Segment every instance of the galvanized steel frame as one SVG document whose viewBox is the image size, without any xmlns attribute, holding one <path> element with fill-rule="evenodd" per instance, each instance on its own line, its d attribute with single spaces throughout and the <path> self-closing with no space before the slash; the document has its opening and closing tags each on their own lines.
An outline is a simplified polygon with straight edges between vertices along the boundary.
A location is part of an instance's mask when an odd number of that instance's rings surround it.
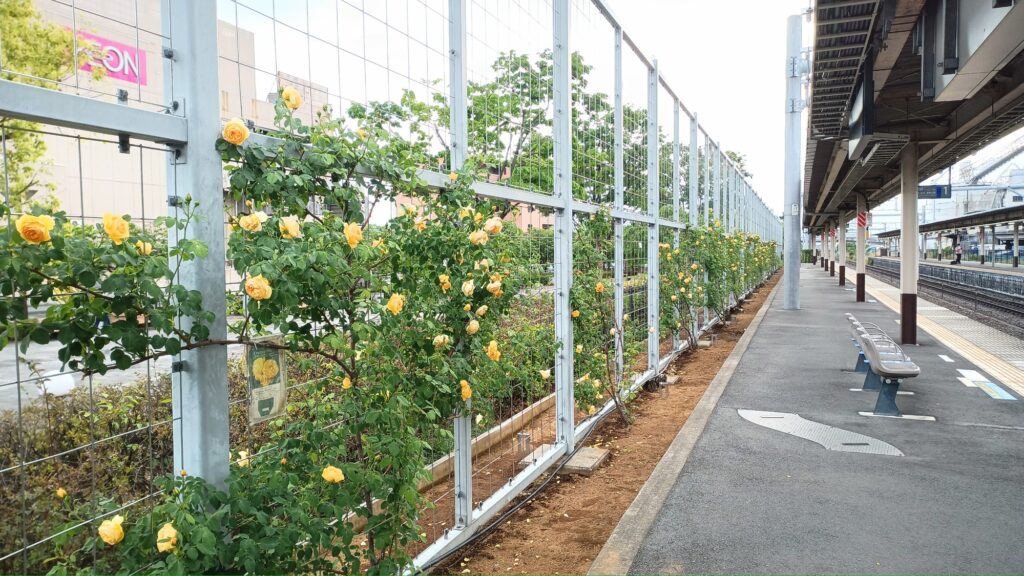
<svg viewBox="0 0 1024 576">
<path fill-rule="evenodd" d="M 574 216 L 609 209 L 614 225 L 614 286 L 616 325 L 623 318 L 624 227 L 627 222 L 647 226 L 648 369 L 629 384 L 630 392 L 658 373 L 689 344 L 673 338 L 673 351 L 661 358 L 659 332 L 660 284 L 658 243 L 662 226 L 675 230 L 673 244 L 678 246 L 680 230 L 710 223 L 709 208 L 733 230 L 738 226 L 761 235 L 763 239 L 781 241 L 781 225 L 690 110 L 685 107 L 659 71 L 657 61 L 647 59 L 602 0 L 591 0 L 614 30 L 614 198 L 610 208 L 573 199 L 572 130 L 570 16 L 574 0 L 553 0 L 551 17 L 554 88 L 554 190 L 548 195 L 484 181 L 473 184 L 477 195 L 554 209 L 555 333 L 560 345 L 555 359 L 556 445 L 478 506 L 473 508 L 470 412 L 455 419 L 455 527 L 417 556 L 416 566 L 424 566 L 462 544 L 519 493 L 576 447 L 576 443 L 614 407 L 610 401 L 594 416 L 576 426 L 573 392 L 573 336 L 569 295 L 571 289 Z M 222 209 L 222 164 L 214 146 L 219 129 L 219 109 L 198 104 L 217 102 L 216 3 L 163 0 L 163 35 L 169 42 L 163 63 L 166 76 L 175 80 L 165 83 L 166 110 L 157 112 L 0 80 L 0 115 L 167 145 L 173 152 L 168 171 L 168 190 L 187 189 L 199 203 L 204 223 L 190 228 L 190 237 L 207 243 L 212 254 L 223 253 L 225 236 Z M 222 345 L 181 353 L 183 370 L 173 378 L 175 466 L 222 486 L 229 471 L 227 353 Z M 622 62 L 624 45 L 629 47 L 647 68 L 647 210 L 628 209 L 624 204 Z M 449 0 L 451 167 L 458 171 L 467 155 L 468 103 L 466 97 L 466 0 Z M 225 310 L 225 259 L 210 258 L 184 266 L 179 281 L 203 294 L 204 302 L 213 310 Z M 672 100 L 672 217 L 662 218 L 660 211 L 658 100 L 662 88 Z M 686 213 L 682 213 L 680 121 L 684 113 L 690 122 Z M 735 186 L 743 186 L 746 213 L 742 221 L 726 210 L 735 208 Z M 448 175 L 425 169 L 419 174 L 430 186 L 444 187 Z M 225 318 L 221 314 L 210 331 L 213 338 L 226 337 Z M 694 318 L 693 332 L 712 328 L 707 309 L 700 327 Z M 623 374 L 623 350 L 616 347 L 616 367 Z M 705 133 L 703 151 L 699 145 L 699 133 Z M 254 143 L 268 138 L 253 134 Z"/>
</svg>

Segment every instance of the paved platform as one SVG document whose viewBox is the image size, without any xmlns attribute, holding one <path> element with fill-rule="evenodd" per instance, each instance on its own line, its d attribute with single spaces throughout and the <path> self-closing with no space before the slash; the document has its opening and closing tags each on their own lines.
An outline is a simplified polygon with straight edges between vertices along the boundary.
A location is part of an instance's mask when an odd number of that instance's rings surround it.
<svg viewBox="0 0 1024 576">
<path fill-rule="evenodd" d="M 843 315 L 847 311 L 898 334 L 897 315 L 880 301 L 859 303 L 822 269 L 807 264 L 802 271 L 802 311 L 784 311 L 779 293 L 751 338 L 685 461 L 681 473 L 649 489 L 667 491 L 663 506 L 641 512 L 655 516 L 648 532 L 635 534 L 639 548 L 630 565 L 629 573 L 1021 573 L 1024 568 L 1024 400 L 1015 392 L 999 386 L 1010 399 L 996 399 L 984 387 L 964 385 L 961 370 L 985 373 L 985 369 L 943 345 L 922 329 L 918 345 L 906 350 L 922 368 L 922 376 L 902 387 L 916 394 L 897 398 L 904 413 L 935 416 L 934 422 L 859 416 L 858 411 L 871 411 L 876 393 L 849 391 L 862 385 L 862 375 L 851 372 L 855 356 Z M 836 450 L 744 419 L 738 410 L 794 413 L 812 422 L 877 439 L 897 449 L 902 456 Z M 630 533 L 621 523 L 616 532 Z"/>
</svg>

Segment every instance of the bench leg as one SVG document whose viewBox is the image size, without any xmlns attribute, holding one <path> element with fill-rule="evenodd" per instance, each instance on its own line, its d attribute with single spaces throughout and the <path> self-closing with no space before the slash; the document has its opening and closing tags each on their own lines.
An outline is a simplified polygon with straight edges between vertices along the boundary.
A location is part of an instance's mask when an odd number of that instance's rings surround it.
<svg viewBox="0 0 1024 576">
<path fill-rule="evenodd" d="M 869 369 L 867 369 L 865 374 L 865 378 L 863 386 L 863 390 L 878 390 L 881 386 L 881 380 L 874 372 Z"/>
<path fill-rule="evenodd" d="M 868 371 L 868 366 L 866 362 L 864 353 L 862 351 L 858 351 L 858 355 L 857 360 L 854 371 L 856 373 L 863 373 Z"/>
<path fill-rule="evenodd" d="M 874 410 L 874 414 L 878 415 L 893 416 L 903 416 L 896 404 L 896 399 L 899 386 L 899 380 L 881 379 L 881 385 Z"/>
</svg>

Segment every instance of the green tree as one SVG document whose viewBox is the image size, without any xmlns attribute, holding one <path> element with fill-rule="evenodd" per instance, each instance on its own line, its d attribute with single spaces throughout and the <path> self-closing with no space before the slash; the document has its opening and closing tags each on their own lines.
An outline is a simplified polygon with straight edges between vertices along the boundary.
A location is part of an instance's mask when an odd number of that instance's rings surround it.
<svg viewBox="0 0 1024 576">
<path fill-rule="evenodd" d="M 752 177 L 752 173 L 746 168 L 746 155 L 741 153 L 730 150 L 724 152 L 735 164 L 741 174 L 748 179 Z"/>
<path fill-rule="evenodd" d="M 0 0 L 0 60 L 3 64 L 0 79 L 57 89 L 57 83 L 74 72 L 74 64 L 97 55 L 98 46 L 80 37 L 78 42 L 79 54 L 74 54 L 75 40 L 73 32 L 61 26 L 44 22 L 30 0 Z M 39 179 L 42 173 L 41 162 L 47 149 L 38 124 L 0 116 L 0 140 L 6 177 L 0 181 L 0 187 L 9 206 L 15 211 L 21 211 L 25 203 L 33 201 L 40 189 L 51 189 Z M 103 67 L 96 66 L 93 73 L 102 76 Z"/>
</svg>

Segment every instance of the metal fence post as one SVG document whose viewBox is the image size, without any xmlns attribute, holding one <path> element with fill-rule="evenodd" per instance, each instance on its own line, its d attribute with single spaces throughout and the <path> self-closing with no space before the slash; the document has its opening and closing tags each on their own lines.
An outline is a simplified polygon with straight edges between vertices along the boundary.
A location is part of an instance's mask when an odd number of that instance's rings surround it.
<svg viewBox="0 0 1024 576">
<path fill-rule="evenodd" d="M 698 133 L 699 127 L 696 112 L 691 119 L 690 124 L 689 165 L 688 189 L 689 193 L 688 211 L 689 223 L 691 227 L 698 225 L 698 186 L 700 178 L 698 172 L 699 138 Z"/>
<path fill-rule="evenodd" d="M 451 134 L 450 161 L 452 170 L 460 170 L 464 165 L 468 151 L 468 113 L 466 71 L 466 0 L 449 0 L 449 27 L 450 103 L 450 128 Z M 472 520 L 473 495 L 472 476 L 472 436 L 473 420 L 470 400 L 461 415 L 456 417 L 454 423 L 454 460 L 455 528 L 465 528 Z"/>
<path fill-rule="evenodd" d="M 648 71 L 647 135 L 648 177 L 647 187 L 648 195 L 648 211 L 655 221 L 648 226 L 647 268 L 648 272 L 648 369 L 657 372 L 659 360 L 659 325 L 660 313 L 659 250 L 660 230 L 659 223 L 660 176 L 659 163 L 660 157 L 657 120 L 658 72 L 657 60 L 653 60 L 652 65 Z"/>
<path fill-rule="evenodd" d="M 680 221 L 680 206 L 681 202 L 680 189 L 680 104 L 677 98 L 673 98 L 673 142 L 672 159 L 673 169 L 672 173 L 673 211 L 673 221 L 677 223 Z M 678 328 L 672 329 L 672 337 L 673 349 L 678 349 L 680 346 Z M 679 228 L 675 228 L 673 234 L 673 248 L 678 250 L 680 237 Z M 678 314 L 676 318 L 678 325 L 679 323 Z"/>
<path fill-rule="evenodd" d="M 572 248 L 574 228 L 572 206 L 571 91 L 571 54 L 569 44 L 570 16 L 571 0 L 554 0 L 552 5 L 553 29 L 553 98 L 554 110 L 553 129 L 554 151 L 554 194 L 562 203 L 555 216 L 554 255 L 555 281 L 555 329 L 560 345 L 555 364 L 556 380 L 556 440 L 565 444 L 568 453 L 575 449 L 574 416 L 573 362 L 574 358 L 570 295 L 573 269 Z"/>
<path fill-rule="evenodd" d="M 189 226 L 190 239 L 201 240 L 207 245 L 210 257 L 183 263 L 176 280 L 189 289 L 201 291 L 204 309 L 216 313 L 208 337 L 222 340 L 227 338 L 226 315 L 225 238 L 222 164 L 215 145 L 219 132 L 216 3 L 170 0 L 164 4 L 162 28 L 165 38 L 169 39 L 170 58 L 165 58 L 165 97 L 169 105 L 177 104 L 186 119 L 188 142 L 173 151 L 167 172 L 168 195 L 190 195 L 197 204 L 197 217 Z M 229 426 L 226 346 L 209 346 L 180 353 L 182 370 L 172 374 L 174 468 L 202 478 L 223 489 L 229 471 Z M 181 239 L 175 230 L 167 240 L 173 245 Z M 188 331 L 190 322 L 182 318 L 181 328 Z"/>
<path fill-rule="evenodd" d="M 614 89 L 614 192 L 613 206 L 616 210 L 621 209 L 624 203 L 624 166 L 622 85 L 623 87 L 622 49 L 623 33 L 621 27 L 616 26 L 615 30 L 614 49 L 615 82 Z M 613 221 L 614 231 L 614 276 L 615 326 L 621 325 L 624 314 L 624 221 L 616 217 Z M 623 344 L 624 338 L 615 338 L 615 360 L 617 381 L 621 382 L 624 369 L 624 355 Z"/>
<path fill-rule="evenodd" d="M 715 196 L 713 218 L 707 223 L 710 224 L 716 219 L 724 223 L 725 221 L 725 206 L 724 187 L 725 183 L 722 177 L 721 154 L 720 146 L 716 143 L 713 144 L 715 152 L 713 169 L 714 177 L 714 187 L 713 192 Z"/>
</svg>

